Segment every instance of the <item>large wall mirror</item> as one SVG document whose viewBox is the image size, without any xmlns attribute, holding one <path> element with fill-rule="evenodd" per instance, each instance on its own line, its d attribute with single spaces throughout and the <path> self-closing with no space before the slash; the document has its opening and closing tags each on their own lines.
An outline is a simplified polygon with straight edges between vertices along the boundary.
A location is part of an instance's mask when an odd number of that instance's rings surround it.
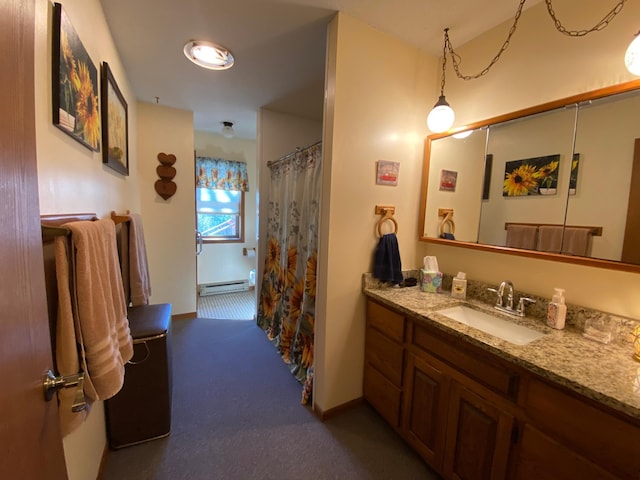
<svg viewBox="0 0 640 480">
<path fill-rule="evenodd" d="M 640 272 L 640 80 L 549 103 L 471 125 L 466 131 L 432 135 L 426 139 L 420 221 L 421 240 L 426 241 L 628 271 Z"/>
</svg>

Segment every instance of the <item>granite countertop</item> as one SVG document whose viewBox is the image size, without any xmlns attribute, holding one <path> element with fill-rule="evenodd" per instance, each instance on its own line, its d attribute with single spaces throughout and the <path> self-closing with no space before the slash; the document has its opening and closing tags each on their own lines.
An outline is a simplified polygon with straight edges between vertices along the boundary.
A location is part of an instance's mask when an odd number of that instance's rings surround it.
<svg viewBox="0 0 640 480">
<path fill-rule="evenodd" d="M 520 318 L 502 314 L 485 303 L 472 299 L 463 301 L 451 298 L 449 293 L 428 293 L 421 291 L 419 287 L 381 287 L 364 284 L 363 291 L 365 295 L 416 319 L 424 321 L 450 334 L 463 338 L 471 343 L 558 384 L 562 385 L 625 414 L 640 419 L 640 362 L 633 360 L 633 346 L 623 342 L 604 344 L 583 337 L 580 330 L 570 325 L 563 330 L 557 330 L 547 327 L 543 319 L 530 317 Z M 525 326 L 544 332 L 543 337 L 523 346 L 513 344 L 438 314 L 438 310 L 464 304 L 468 305 Z"/>
</svg>

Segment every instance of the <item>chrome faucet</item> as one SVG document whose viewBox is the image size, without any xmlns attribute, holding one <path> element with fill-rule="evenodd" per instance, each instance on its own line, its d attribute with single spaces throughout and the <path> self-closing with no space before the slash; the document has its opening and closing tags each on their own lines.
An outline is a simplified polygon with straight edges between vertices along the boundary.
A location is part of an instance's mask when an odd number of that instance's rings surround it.
<svg viewBox="0 0 640 480">
<path fill-rule="evenodd" d="M 503 280 L 497 289 L 493 288 L 488 288 L 488 290 L 497 294 L 497 299 L 494 308 L 505 313 L 522 317 L 525 317 L 525 303 L 535 303 L 535 300 L 528 297 L 520 297 L 516 311 L 513 307 L 514 299 L 514 288 L 513 283 L 509 280 Z M 505 289 L 507 289 L 507 293 L 506 306 L 504 300 Z"/>
<path fill-rule="evenodd" d="M 514 290 L 513 283 L 509 280 L 505 280 L 500 283 L 499 289 L 499 295 L 502 300 L 505 288 L 508 288 L 507 304 L 505 308 L 513 310 L 513 300 Z"/>
</svg>

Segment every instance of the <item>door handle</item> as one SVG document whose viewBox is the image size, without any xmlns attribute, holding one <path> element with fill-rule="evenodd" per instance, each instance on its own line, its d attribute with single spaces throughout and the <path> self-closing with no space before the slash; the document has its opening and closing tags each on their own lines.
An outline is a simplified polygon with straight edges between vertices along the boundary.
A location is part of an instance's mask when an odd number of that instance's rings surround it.
<svg viewBox="0 0 640 480">
<path fill-rule="evenodd" d="M 202 253 L 203 245 L 203 237 L 200 231 L 196 230 L 196 256 L 200 255 Z"/>
<path fill-rule="evenodd" d="M 79 412 L 85 410 L 87 406 L 84 396 L 83 388 L 84 382 L 84 372 L 80 372 L 76 374 L 56 377 L 52 371 L 48 369 L 43 382 L 44 395 L 46 401 L 50 401 L 57 390 L 64 388 L 78 387 L 72 405 L 72 412 Z"/>
</svg>

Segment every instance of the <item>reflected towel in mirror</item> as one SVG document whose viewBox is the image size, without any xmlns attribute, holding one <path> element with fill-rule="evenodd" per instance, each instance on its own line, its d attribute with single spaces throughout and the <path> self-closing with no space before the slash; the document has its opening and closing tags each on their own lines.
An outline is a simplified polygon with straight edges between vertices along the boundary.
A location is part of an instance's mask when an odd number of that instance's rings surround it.
<svg viewBox="0 0 640 480">
<path fill-rule="evenodd" d="M 589 244 L 589 239 L 591 235 L 591 229 L 586 227 L 565 227 L 562 245 L 562 253 L 577 256 L 586 256 Z"/>
<path fill-rule="evenodd" d="M 511 224 L 506 227 L 507 232 L 506 235 L 506 246 L 511 248 L 528 249 L 532 250 L 536 247 L 538 232 L 538 227 L 533 225 L 525 225 Z"/>
<path fill-rule="evenodd" d="M 539 227 L 537 250 L 540 251 L 554 253 L 560 253 L 563 233 L 563 226 L 544 225 Z"/>
</svg>

